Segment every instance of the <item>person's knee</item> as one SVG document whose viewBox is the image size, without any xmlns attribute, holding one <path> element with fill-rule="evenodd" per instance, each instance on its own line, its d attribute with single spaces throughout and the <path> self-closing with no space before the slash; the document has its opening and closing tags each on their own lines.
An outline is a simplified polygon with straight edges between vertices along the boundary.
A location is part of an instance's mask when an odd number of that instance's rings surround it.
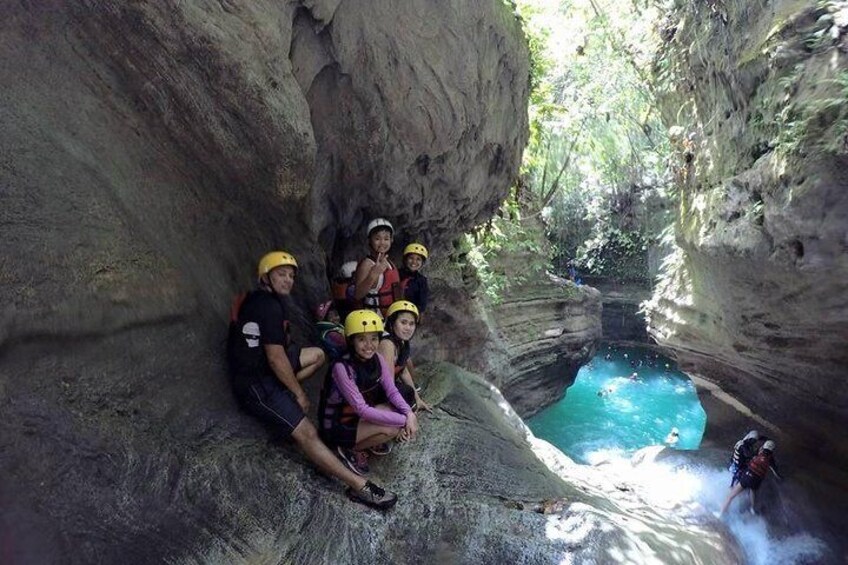
<svg viewBox="0 0 848 565">
<path fill-rule="evenodd" d="M 326 353 L 320 348 L 309 347 L 309 348 L 304 349 L 301 355 L 301 366 L 306 367 L 316 365 L 322 365 L 327 361 Z"/>
<path fill-rule="evenodd" d="M 320 441 L 316 428 L 305 416 L 298 425 L 297 425 L 292 433 L 292 437 L 297 443 L 302 445 Z"/>
</svg>

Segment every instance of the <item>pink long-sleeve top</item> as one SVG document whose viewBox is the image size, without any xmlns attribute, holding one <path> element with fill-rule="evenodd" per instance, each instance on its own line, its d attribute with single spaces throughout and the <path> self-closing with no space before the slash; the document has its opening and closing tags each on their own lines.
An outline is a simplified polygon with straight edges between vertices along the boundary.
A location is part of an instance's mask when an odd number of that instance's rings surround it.
<svg viewBox="0 0 848 565">
<path fill-rule="evenodd" d="M 392 367 L 386 362 L 380 354 L 376 353 L 381 369 L 380 382 L 386 393 L 388 400 L 400 413 L 375 408 L 367 404 L 359 390 L 351 374 L 355 374 L 352 366 L 349 373 L 344 361 L 337 362 L 333 367 L 332 376 L 337 388 L 345 400 L 355 411 L 361 419 L 377 424 L 398 427 L 403 427 L 406 423 L 406 416 L 412 411 L 402 396 L 395 385 Z"/>
</svg>

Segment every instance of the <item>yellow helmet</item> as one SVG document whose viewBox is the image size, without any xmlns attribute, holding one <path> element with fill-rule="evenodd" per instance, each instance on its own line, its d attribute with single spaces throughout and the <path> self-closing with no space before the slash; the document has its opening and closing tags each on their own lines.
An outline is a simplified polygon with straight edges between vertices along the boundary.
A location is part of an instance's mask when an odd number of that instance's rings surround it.
<svg viewBox="0 0 848 565">
<path fill-rule="evenodd" d="M 411 243 L 405 247 L 403 251 L 403 255 L 404 257 L 409 254 L 417 254 L 422 256 L 425 260 L 428 259 L 428 251 L 426 247 L 422 244 L 418 243 Z"/>
<path fill-rule="evenodd" d="M 376 332 L 384 332 L 384 324 L 379 314 L 371 310 L 360 309 L 350 312 L 346 317 L 344 326 L 345 332 L 345 336 L 349 338 L 357 334 Z"/>
<path fill-rule="evenodd" d="M 405 300 L 400 300 L 392 303 L 389 307 L 386 313 L 386 319 L 391 318 L 394 314 L 402 312 L 408 312 L 412 313 L 417 321 L 420 315 L 417 306 L 412 302 Z"/>
<path fill-rule="evenodd" d="M 282 266 L 293 266 L 296 270 L 298 266 L 296 259 L 290 254 L 284 251 L 274 251 L 268 253 L 261 258 L 258 268 L 258 276 L 260 277 L 268 273 L 275 268 Z"/>
</svg>

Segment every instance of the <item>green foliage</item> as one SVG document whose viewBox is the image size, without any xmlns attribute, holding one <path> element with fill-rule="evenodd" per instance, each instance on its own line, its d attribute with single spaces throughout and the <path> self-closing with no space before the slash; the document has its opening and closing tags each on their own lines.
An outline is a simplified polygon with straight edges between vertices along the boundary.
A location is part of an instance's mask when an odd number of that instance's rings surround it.
<svg viewBox="0 0 848 565">
<path fill-rule="evenodd" d="M 544 246 L 544 234 L 522 220 L 520 206 L 513 196 L 504 203 L 495 217 L 469 234 L 464 235 L 461 242 L 462 255 L 467 265 L 473 268 L 484 297 L 493 304 L 499 304 L 510 289 L 525 282 L 530 277 L 543 276 L 550 267 L 548 250 Z M 520 268 L 507 268 L 511 264 L 518 264 Z M 510 258 L 517 261 L 503 261 L 504 258 Z"/>
<path fill-rule="evenodd" d="M 802 78 L 802 69 L 799 65 L 794 72 L 778 81 L 784 93 L 777 103 L 778 109 L 771 124 L 765 123 L 774 134 L 773 147 L 782 155 L 794 154 L 805 149 L 809 151 L 821 151 L 836 154 L 845 153 L 848 148 L 848 71 L 842 71 L 833 78 L 820 81 L 816 87 L 821 91 L 828 92 L 827 96 L 807 97 L 798 95 Z M 771 101 L 766 98 L 760 103 L 766 105 Z"/>
<path fill-rule="evenodd" d="M 647 259 L 648 240 L 638 231 L 623 231 L 615 228 L 604 230 L 598 230 L 593 237 L 585 242 L 578 251 L 577 262 L 594 275 L 623 281 L 642 280 L 647 279 L 648 268 Z"/>
<path fill-rule="evenodd" d="M 647 77 L 657 39 L 652 26 L 658 15 L 657 2 L 638 0 L 623 3 L 610 0 L 517 0 L 514 6 L 528 39 L 531 57 L 530 134 L 519 181 L 496 217 L 464 238 L 464 259 L 475 270 L 484 295 L 495 303 L 515 284 L 554 265 L 563 273 L 566 260 L 578 257 L 582 271 L 592 274 L 632 279 L 647 276 L 647 248 L 672 220 L 673 195 L 665 187 L 670 185 L 669 158 L 671 149 L 654 103 L 654 86 Z M 526 262 L 520 273 L 508 273 L 500 267 L 503 257 L 519 254 Z M 543 228 L 548 242 L 538 235 Z"/>
<path fill-rule="evenodd" d="M 561 271 L 568 259 L 579 257 L 583 269 L 598 275 L 623 272 L 631 279 L 637 266 L 647 266 L 647 245 L 673 220 L 668 210 L 674 205 L 669 166 L 670 145 L 654 103 L 654 85 L 647 77 L 657 39 L 652 25 L 658 14 L 656 3 L 585 0 L 550 2 L 524 0 L 517 5 L 533 6 L 529 22 L 542 30 L 540 34 L 547 42 L 546 75 L 541 79 L 537 98 L 530 102 L 531 133 L 522 168 L 522 178 L 530 210 L 542 211 L 553 252 L 553 262 Z M 611 269 L 610 264 L 623 261 L 634 268 Z M 628 245 L 630 240 L 641 242 L 637 245 Z"/>
</svg>

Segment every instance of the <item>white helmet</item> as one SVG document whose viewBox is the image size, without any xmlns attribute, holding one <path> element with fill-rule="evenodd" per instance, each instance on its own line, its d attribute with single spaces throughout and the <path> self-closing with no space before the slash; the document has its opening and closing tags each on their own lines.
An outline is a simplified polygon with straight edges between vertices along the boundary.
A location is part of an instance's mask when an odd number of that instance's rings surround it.
<svg viewBox="0 0 848 565">
<path fill-rule="evenodd" d="M 387 228 L 393 236 L 394 229 L 391 223 L 387 220 L 383 218 L 376 218 L 370 222 L 367 227 L 367 235 L 369 238 L 371 234 L 375 229 L 382 228 Z"/>
<path fill-rule="evenodd" d="M 758 440 L 759 438 L 759 434 L 757 430 L 750 430 L 743 439 L 746 440 Z"/>
<path fill-rule="evenodd" d="M 763 445 L 762 448 L 763 450 L 774 451 L 776 446 L 775 442 L 771 440 L 767 440 Z"/>
<path fill-rule="evenodd" d="M 358 264 L 356 261 L 348 261 L 343 264 L 340 268 L 339 273 L 341 277 L 347 279 L 352 278 L 357 268 Z"/>
<path fill-rule="evenodd" d="M 679 435 L 679 431 L 678 428 L 674 427 L 671 430 L 671 434 L 675 436 Z"/>
</svg>

